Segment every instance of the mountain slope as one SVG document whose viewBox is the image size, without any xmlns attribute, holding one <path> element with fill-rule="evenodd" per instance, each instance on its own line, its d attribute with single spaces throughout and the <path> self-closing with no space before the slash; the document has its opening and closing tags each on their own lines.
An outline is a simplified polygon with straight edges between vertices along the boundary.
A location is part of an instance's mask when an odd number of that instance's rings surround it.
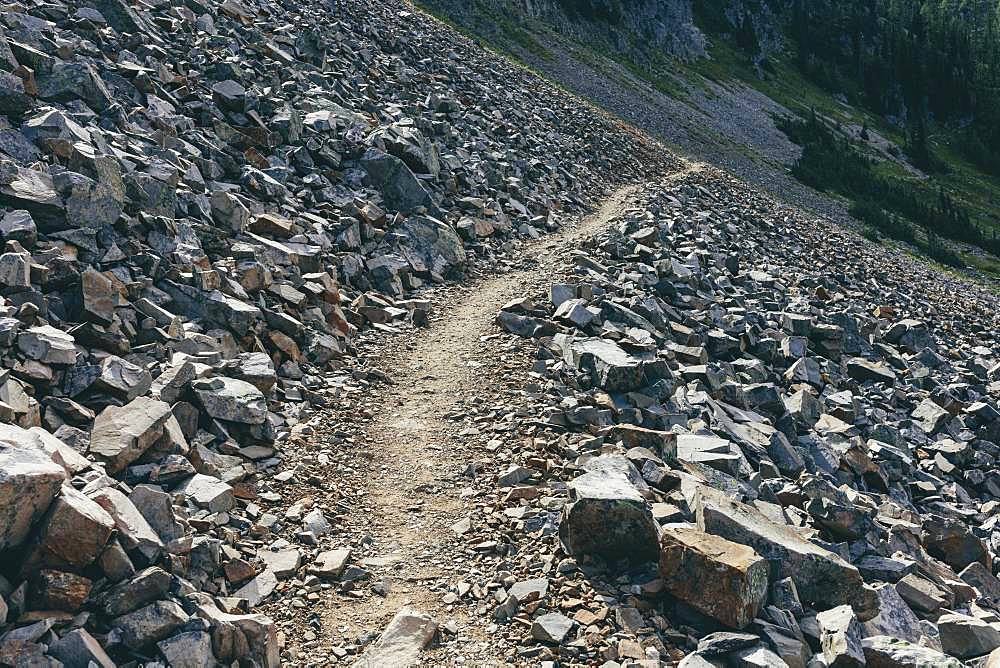
<svg viewBox="0 0 1000 668">
<path fill-rule="evenodd" d="M 845 208 L 796 182 L 783 170 L 805 155 L 774 123 L 775 101 L 746 86 L 650 77 L 567 42 L 551 49 L 515 23 L 498 23 L 515 44 L 633 125 L 463 36 L 405 0 L 186 0 L 182 3 L 117 0 L 10 2 L 0 14 L 0 632 L 0 666 L 455 666 L 676 664 L 803 665 L 821 651 L 818 634 L 846 638 L 825 650 L 828 665 L 909 652 L 928 665 L 955 666 L 954 656 L 979 658 L 1000 643 L 992 612 L 996 592 L 1000 350 L 997 295 L 810 211 Z M 572 7 L 604 7 L 609 20 L 620 2 L 522 6 L 579 26 Z M 668 133 L 732 171 L 683 157 L 639 127 Z M 683 4 L 643 4 L 663 26 Z"/>
<path fill-rule="evenodd" d="M 666 45 L 649 41 L 622 21 L 611 35 L 629 35 L 612 41 L 605 38 L 607 20 L 593 14 L 588 21 L 564 12 L 559 21 L 520 10 L 517 2 L 452 3 L 448 0 L 429 0 L 425 5 L 509 51 L 569 87 L 694 156 L 710 156 L 748 179 L 781 183 L 770 191 L 785 196 L 797 190 L 780 173 L 793 166 L 801 153 L 790 148 L 776 118 L 820 118 L 831 134 L 848 142 L 845 148 L 823 152 L 817 138 L 798 133 L 799 141 L 805 143 L 806 163 L 850 165 L 854 154 L 873 164 L 873 175 L 858 169 L 857 179 L 880 181 L 875 192 L 860 193 L 841 185 L 833 174 L 804 180 L 840 199 L 871 228 L 872 237 L 907 230 L 904 238 L 942 261 L 992 272 L 999 270 L 995 237 L 1000 213 L 995 203 L 1000 183 L 967 150 L 965 120 L 941 118 L 934 125 L 928 120 L 919 152 L 914 147 L 913 113 L 867 107 L 862 88 L 841 77 L 841 88 L 818 76 L 820 46 L 803 56 L 798 45 L 809 40 L 792 32 L 796 3 L 693 2 L 689 12 L 674 10 L 679 31 L 696 30 L 707 44 L 706 56 L 680 58 Z M 923 208 L 901 207 L 889 196 L 895 190 L 910 190 Z M 811 200 L 814 209 L 837 215 L 836 210 L 799 191 L 797 201 Z M 811 12 L 835 11 L 831 5 L 809 5 Z M 629 3 L 613 4 L 627 17 Z M 768 175 L 761 175 L 760 160 L 769 163 Z M 630 104 L 633 96 L 642 96 L 643 104 Z M 942 193 L 947 194 L 948 204 L 941 208 Z M 840 54 L 826 54 L 832 64 Z M 609 79 L 616 90 L 604 90 Z M 808 170 L 795 169 L 796 177 Z"/>
</svg>

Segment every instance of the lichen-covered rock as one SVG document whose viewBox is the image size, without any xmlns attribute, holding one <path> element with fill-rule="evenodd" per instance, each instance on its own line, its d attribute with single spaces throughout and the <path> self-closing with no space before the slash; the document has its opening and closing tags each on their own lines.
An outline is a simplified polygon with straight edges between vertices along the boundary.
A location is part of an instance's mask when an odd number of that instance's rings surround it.
<svg viewBox="0 0 1000 668">
<path fill-rule="evenodd" d="M 655 561 L 658 556 L 659 533 L 650 506 L 626 475 L 612 470 L 597 470 L 583 474 L 569 483 L 572 501 L 565 508 L 560 526 L 560 537 L 567 552 L 573 556 L 593 555 L 611 559 L 626 558 L 637 561 Z"/>
</svg>

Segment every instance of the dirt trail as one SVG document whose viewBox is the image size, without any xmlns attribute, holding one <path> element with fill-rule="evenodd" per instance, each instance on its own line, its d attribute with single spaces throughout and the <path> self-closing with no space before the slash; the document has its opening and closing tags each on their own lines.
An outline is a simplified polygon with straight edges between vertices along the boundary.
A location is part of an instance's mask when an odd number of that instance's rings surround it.
<svg viewBox="0 0 1000 668">
<path fill-rule="evenodd" d="M 447 545 L 457 538 L 451 526 L 469 515 L 461 496 L 462 486 L 454 481 L 466 465 L 477 457 L 458 436 L 462 426 L 447 418 L 462 411 L 462 399 L 486 394 L 491 385 L 501 385 L 502 379 L 484 372 L 482 337 L 492 333 L 494 317 L 505 303 L 545 285 L 556 275 L 562 258 L 586 239 L 605 229 L 629 207 L 642 187 L 631 185 L 612 193 L 595 212 L 523 247 L 523 255 L 534 254 L 538 262 L 528 269 L 490 277 L 463 288 L 454 288 L 450 307 L 439 313 L 430 327 L 415 333 L 408 345 L 399 346 L 382 360 L 382 368 L 390 370 L 393 381 L 378 398 L 383 411 L 369 425 L 363 444 L 372 455 L 367 489 L 357 491 L 367 501 L 356 511 L 365 514 L 360 520 L 382 544 L 367 561 L 376 582 L 383 573 L 393 581 L 386 596 L 346 601 L 327 612 L 327 629 L 381 629 L 400 607 L 409 606 L 431 614 L 439 623 L 454 617 L 469 641 L 488 641 L 482 625 L 447 610 L 442 602 L 447 573 L 462 572 L 453 560 L 462 558 L 461 550 L 448 556 Z M 696 162 L 666 178 L 676 181 L 704 168 Z"/>
</svg>

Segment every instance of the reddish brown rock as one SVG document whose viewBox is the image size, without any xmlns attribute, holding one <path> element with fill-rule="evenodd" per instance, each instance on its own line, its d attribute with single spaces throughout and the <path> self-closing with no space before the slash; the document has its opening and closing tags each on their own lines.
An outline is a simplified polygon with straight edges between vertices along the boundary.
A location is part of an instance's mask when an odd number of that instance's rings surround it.
<svg viewBox="0 0 1000 668">
<path fill-rule="evenodd" d="M 102 552 L 114 528 L 114 521 L 108 513 L 96 503 L 71 487 L 63 486 L 62 492 L 42 521 L 32 548 L 22 568 L 22 572 L 30 574 L 40 567 L 48 566 L 56 568 L 81 569 L 92 563 Z"/>
<path fill-rule="evenodd" d="M 690 525 L 667 525 L 663 529 L 659 567 L 667 591 L 696 609 L 730 627 L 742 629 L 753 620 L 766 600 L 768 585 L 768 563 L 751 548 L 701 531 Z"/>
<path fill-rule="evenodd" d="M 89 595 L 92 587 L 92 582 L 88 578 L 72 573 L 46 569 L 39 572 L 33 602 L 35 608 L 41 610 L 59 610 L 71 612 L 76 612 L 81 608 Z"/>
</svg>

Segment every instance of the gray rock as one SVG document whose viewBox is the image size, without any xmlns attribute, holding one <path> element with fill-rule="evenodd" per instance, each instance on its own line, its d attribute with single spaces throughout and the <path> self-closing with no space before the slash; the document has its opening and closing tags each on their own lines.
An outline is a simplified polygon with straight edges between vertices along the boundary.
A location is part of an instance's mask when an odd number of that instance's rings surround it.
<svg viewBox="0 0 1000 668">
<path fill-rule="evenodd" d="M 267 550 L 266 549 L 258 551 L 258 557 L 264 562 L 266 569 L 274 573 L 277 578 L 282 579 L 289 577 L 295 574 L 302 562 L 302 554 L 297 548 L 291 547 L 275 551 Z"/>
<path fill-rule="evenodd" d="M 627 558 L 636 561 L 652 561 L 658 559 L 658 528 L 649 505 L 626 475 L 610 471 L 592 471 L 569 482 L 572 502 L 565 507 L 559 530 L 562 543 L 567 553 L 576 556 L 591 554 L 609 559 Z"/>
<path fill-rule="evenodd" d="M 601 339 L 578 339 L 571 341 L 564 351 L 564 359 L 575 368 L 591 372 L 594 383 L 611 392 L 623 392 L 637 389 L 646 384 L 646 378 L 643 361 L 629 354 L 612 341 Z"/>
<path fill-rule="evenodd" d="M 77 628 L 64 635 L 49 646 L 48 653 L 68 668 L 86 668 L 94 664 L 100 668 L 115 668 L 116 664 L 107 654 L 95 638 L 89 634 L 86 630 Z"/>
<path fill-rule="evenodd" d="M 977 618 L 957 613 L 947 613 L 938 618 L 937 625 L 943 650 L 946 654 L 964 659 L 987 655 L 1000 646 L 1000 631 L 995 626 Z"/>
<path fill-rule="evenodd" d="M 171 580 L 170 574 L 158 567 L 153 566 L 142 571 L 125 581 L 119 583 L 102 595 L 101 604 L 104 613 L 109 617 L 118 617 L 134 611 L 143 606 L 164 598 L 170 590 Z"/>
<path fill-rule="evenodd" d="M 399 668 L 406 668 L 420 664 L 420 653 L 431 641 L 437 633 L 437 625 L 428 615 L 409 608 L 402 608 L 396 614 L 376 641 L 352 664 L 352 668 L 375 668 L 383 666 L 393 666 Z"/>
<path fill-rule="evenodd" d="M 398 229 L 406 237 L 400 242 L 407 252 L 407 258 L 417 273 L 428 273 L 433 277 L 443 277 L 449 274 L 451 270 L 463 267 L 466 263 L 466 253 L 458 234 L 451 226 L 433 218 L 421 216 L 414 216 L 407 219 Z"/>
<path fill-rule="evenodd" d="M 247 604 L 251 609 L 255 607 L 265 600 L 277 588 L 278 580 L 276 574 L 269 569 L 265 569 L 232 595 L 236 598 L 242 598 L 247 600 Z"/>
<path fill-rule="evenodd" d="M 847 361 L 846 366 L 848 375 L 853 378 L 861 382 L 866 382 L 885 383 L 890 385 L 894 385 L 896 380 L 896 375 L 891 368 L 881 364 L 870 362 L 861 358 L 854 358 Z"/>
<path fill-rule="evenodd" d="M 531 637 L 543 643 L 562 644 L 572 628 L 574 622 L 566 616 L 556 612 L 552 612 L 539 616 L 533 620 L 531 628 Z"/>
<path fill-rule="evenodd" d="M 905 602 L 916 611 L 924 613 L 932 613 L 948 603 L 948 597 L 931 582 L 915 574 L 911 574 L 902 578 L 895 586 L 896 591 Z"/>
<path fill-rule="evenodd" d="M 331 578 L 339 578 L 342 574 L 351 556 L 351 548 L 340 548 L 337 549 L 320 552 L 313 563 L 307 569 L 309 573 L 322 577 Z"/>
<path fill-rule="evenodd" d="M 842 605 L 816 614 L 816 619 L 820 632 L 820 640 L 824 658 L 830 668 L 855 668 L 866 665 L 865 655 L 861 642 L 863 629 L 850 605 Z"/>
<path fill-rule="evenodd" d="M 325 516 L 321 509 L 315 508 L 305 515 L 303 519 L 303 529 L 315 537 L 319 537 L 328 534 L 334 529 Z"/>
<path fill-rule="evenodd" d="M 244 87 L 237 82 L 232 80 L 225 80 L 212 85 L 212 92 L 214 101 L 224 110 L 242 113 L 245 111 L 246 99 L 246 91 Z"/>
<path fill-rule="evenodd" d="M 374 148 L 370 148 L 360 161 L 361 166 L 367 173 L 368 181 L 381 192 L 385 204 L 391 209 L 399 211 L 410 211 L 420 206 L 429 207 L 434 206 L 430 195 L 421 183 L 403 161 L 397 157 Z"/>
<path fill-rule="evenodd" d="M 154 644 L 168 637 L 187 622 L 189 617 L 179 605 L 171 601 L 157 601 L 135 611 L 112 620 L 111 625 L 120 633 L 122 642 L 126 647 L 135 650 Z"/>
<path fill-rule="evenodd" d="M 218 664 L 213 654 L 211 637 L 208 633 L 201 631 L 190 631 L 177 634 L 157 643 L 158 649 L 171 668 L 211 668 Z"/>
<path fill-rule="evenodd" d="M 0 445 L 0 552 L 18 546 L 25 541 L 32 526 L 43 515 L 59 492 L 68 474 L 63 468 L 33 448 Z"/>
<path fill-rule="evenodd" d="M 56 365 L 71 365 L 75 363 L 77 354 L 74 339 L 71 335 L 48 325 L 43 325 L 26 329 L 18 335 L 17 342 L 19 350 L 28 358 L 45 364 Z"/>
<path fill-rule="evenodd" d="M 216 478 L 201 474 L 196 474 L 183 482 L 174 489 L 174 495 L 185 499 L 189 499 L 199 507 L 207 509 L 212 512 L 224 512 L 230 510 L 235 502 L 231 486 Z"/>
<path fill-rule="evenodd" d="M 737 633 L 721 631 L 708 634 L 699 640 L 697 648 L 698 654 L 704 657 L 721 656 L 742 649 L 753 647 L 760 643 L 760 637 L 749 633 Z"/>
<path fill-rule="evenodd" d="M 975 587 L 983 597 L 996 601 L 1000 601 L 1000 579 L 993 575 L 981 562 L 977 561 L 971 564 L 961 571 L 960 576 L 965 582 Z"/>
<path fill-rule="evenodd" d="M 787 666 L 784 660 L 774 652 L 768 648 L 763 646 L 748 648 L 736 651 L 733 656 L 733 665 L 739 668 L 783 668 Z"/>
<path fill-rule="evenodd" d="M 106 276 L 91 268 L 89 268 L 80 274 L 80 286 L 84 315 L 89 319 L 102 324 L 110 324 L 113 319 L 117 301 L 117 294 L 113 289 L 111 281 Z"/>
<path fill-rule="evenodd" d="M 137 459 L 163 435 L 166 423 L 172 416 L 169 404 L 147 397 L 138 397 L 122 407 L 108 406 L 96 418 L 90 439 L 90 454 L 105 462 L 109 473 L 115 473 L 122 470 Z"/>
<path fill-rule="evenodd" d="M 951 418 L 950 414 L 929 398 L 922 401 L 914 410 L 911 416 L 919 425 L 923 431 L 929 434 L 935 433 L 941 429 L 947 421 Z"/>
<path fill-rule="evenodd" d="M 207 413 L 214 418 L 227 421 L 248 424 L 262 424 L 267 416 L 267 405 L 264 396 L 257 387 L 248 382 L 232 378 L 216 377 L 214 378 L 194 381 L 191 386 L 195 394 Z"/>
<path fill-rule="evenodd" d="M 879 599 L 879 614 L 870 620 L 863 622 L 864 637 L 883 635 L 901 639 L 918 644 L 923 634 L 919 619 L 905 602 L 892 585 L 886 584 L 878 584 L 874 587 Z"/>
<path fill-rule="evenodd" d="M 163 548 L 163 544 L 159 537 L 133 503 L 122 493 L 116 489 L 108 487 L 91 494 L 91 498 L 95 501 L 114 519 L 119 542 L 128 551 L 138 551 L 150 563 L 155 562 Z"/>
<path fill-rule="evenodd" d="M 958 660 L 928 647 L 918 645 L 908 641 L 886 636 L 874 636 L 863 639 L 862 643 L 868 668 L 962 668 L 962 663 Z"/>
<path fill-rule="evenodd" d="M 177 539 L 184 535 L 184 527 L 176 518 L 173 511 L 170 495 L 157 487 L 148 485 L 136 485 L 129 496 L 129 499 L 135 506 L 139 512 L 156 533 L 162 542 L 166 543 Z"/>
</svg>

